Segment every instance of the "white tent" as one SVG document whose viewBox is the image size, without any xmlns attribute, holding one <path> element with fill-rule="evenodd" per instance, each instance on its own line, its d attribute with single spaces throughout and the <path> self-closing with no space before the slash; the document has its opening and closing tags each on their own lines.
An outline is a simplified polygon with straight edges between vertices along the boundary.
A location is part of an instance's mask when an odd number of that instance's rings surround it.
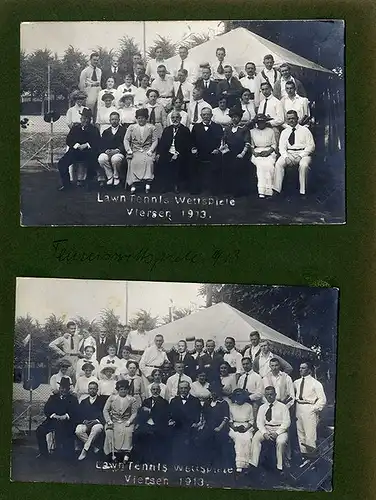
<svg viewBox="0 0 376 500">
<path fill-rule="evenodd" d="M 163 334 L 165 341 L 164 347 L 168 350 L 175 345 L 182 339 L 192 342 L 194 338 L 211 339 L 215 340 L 217 347 L 224 346 L 224 341 L 227 336 L 233 336 L 236 340 L 236 347 L 240 349 L 244 348 L 249 342 L 249 335 L 251 331 L 257 330 L 260 334 L 261 338 L 271 340 L 275 352 L 284 352 L 299 357 L 312 354 L 310 349 L 249 316 L 239 311 L 226 303 L 222 302 L 207 308 L 202 309 L 192 314 L 170 323 L 166 324 L 155 329 L 150 332 L 152 339 L 157 334 Z"/>
<path fill-rule="evenodd" d="M 206 62 L 211 64 L 216 61 L 215 53 L 217 48 L 223 46 L 226 50 L 226 59 L 234 65 L 237 71 L 244 70 L 244 64 L 250 61 L 255 63 L 258 71 L 263 68 L 263 59 L 266 54 L 272 54 L 277 67 L 284 62 L 300 67 L 328 73 L 332 73 L 331 71 L 282 47 L 242 27 L 240 27 L 218 36 L 191 49 L 188 56 L 199 65 Z M 166 61 L 168 66 L 173 68 L 179 66 L 179 56 L 174 56 Z M 309 29 L 308 23 L 306 28 Z"/>
</svg>

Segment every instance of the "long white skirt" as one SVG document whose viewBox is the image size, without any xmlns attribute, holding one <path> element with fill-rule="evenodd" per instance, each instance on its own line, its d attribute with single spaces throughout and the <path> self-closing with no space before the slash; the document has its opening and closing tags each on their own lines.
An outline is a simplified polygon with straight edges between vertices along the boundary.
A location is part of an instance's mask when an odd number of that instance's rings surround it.
<svg viewBox="0 0 376 500">
<path fill-rule="evenodd" d="M 251 429 L 243 433 L 237 432 L 230 428 L 229 434 L 230 438 L 234 441 L 236 468 L 244 468 L 248 467 L 250 463 L 251 453 L 252 431 Z"/>
<path fill-rule="evenodd" d="M 113 449 L 117 452 L 120 451 L 130 451 L 132 448 L 133 435 L 134 429 L 134 425 L 127 427 L 124 424 L 124 422 L 114 422 L 114 429 L 106 429 L 105 434 L 105 440 L 103 450 L 106 455 L 112 453 Z"/>
<path fill-rule="evenodd" d="M 276 158 L 276 154 L 273 153 L 267 157 L 256 157 L 253 155 L 251 159 L 252 162 L 256 167 L 258 183 L 258 193 L 262 195 L 271 196 L 273 187 L 275 167 Z"/>
</svg>

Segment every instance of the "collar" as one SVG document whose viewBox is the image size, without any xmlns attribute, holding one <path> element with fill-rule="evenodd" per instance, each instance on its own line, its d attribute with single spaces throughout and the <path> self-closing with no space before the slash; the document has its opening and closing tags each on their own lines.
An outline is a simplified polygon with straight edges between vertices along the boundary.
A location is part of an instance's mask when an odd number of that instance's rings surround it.
<svg viewBox="0 0 376 500">
<path fill-rule="evenodd" d="M 204 124 L 202 121 L 202 125 L 207 128 L 212 124 L 212 121 L 210 121 L 209 124 Z"/>
<path fill-rule="evenodd" d="M 253 79 L 256 77 L 254 76 L 248 76 L 247 74 L 247 79 Z"/>
<path fill-rule="evenodd" d="M 195 107 L 196 104 L 199 104 L 203 102 L 203 98 L 200 99 L 192 102 L 192 103 Z"/>
<path fill-rule="evenodd" d="M 117 132 L 119 128 L 120 125 L 119 125 L 116 127 L 111 126 L 111 129 Z M 122 335 L 118 335 L 120 336 L 117 336 L 117 338 L 122 338 Z"/>
<path fill-rule="evenodd" d="M 232 354 L 233 353 L 237 351 L 235 350 L 237 349 L 233 348 L 231 350 L 226 353 L 228 354 Z"/>
<path fill-rule="evenodd" d="M 281 80 L 286 81 L 293 81 L 295 80 L 293 76 L 291 75 L 287 78 L 285 78 L 281 76 Z"/>
</svg>

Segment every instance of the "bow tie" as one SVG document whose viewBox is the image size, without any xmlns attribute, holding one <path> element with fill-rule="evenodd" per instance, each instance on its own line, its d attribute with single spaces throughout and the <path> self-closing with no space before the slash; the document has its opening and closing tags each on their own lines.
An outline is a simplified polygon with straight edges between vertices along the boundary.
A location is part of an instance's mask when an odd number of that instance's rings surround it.
<svg viewBox="0 0 376 500">
<path fill-rule="evenodd" d="M 252 76 L 249 76 L 246 78 L 250 79 L 254 79 L 256 77 Z"/>
<path fill-rule="evenodd" d="M 112 364 L 110 363 L 114 364 L 114 360 L 107 360 L 107 364 Z"/>
<path fill-rule="evenodd" d="M 123 93 L 129 92 L 127 93 L 132 92 L 132 89 L 125 89 L 124 88 Z"/>
<path fill-rule="evenodd" d="M 66 396 L 60 396 L 61 401 L 62 400 L 66 399 Z"/>
</svg>

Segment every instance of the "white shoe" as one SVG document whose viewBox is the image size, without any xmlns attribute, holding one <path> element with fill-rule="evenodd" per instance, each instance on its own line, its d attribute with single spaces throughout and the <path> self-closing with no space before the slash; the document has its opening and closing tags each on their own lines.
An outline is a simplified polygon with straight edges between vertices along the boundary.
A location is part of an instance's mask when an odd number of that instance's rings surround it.
<svg viewBox="0 0 376 500">
<path fill-rule="evenodd" d="M 130 191 L 132 194 L 136 192 L 136 187 L 134 186 L 132 186 Z"/>
<path fill-rule="evenodd" d="M 114 178 L 114 182 L 113 180 L 114 186 L 116 186 L 120 184 L 120 182 L 119 178 Z"/>
<path fill-rule="evenodd" d="M 265 195 L 261 194 L 259 194 L 259 198 L 261 199 L 265 198 Z"/>
<path fill-rule="evenodd" d="M 83 448 L 78 458 L 79 461 L 81 461 L 85 459 L 87 455 L 87 451 L 84 449 Z"/>
<path fill-rule="evenodd" d="M 100 448 L 96 447 L 94 447 L 93 450 L 94 453 L 96 454 L 100 452 Z"/>
<path fill-rule="evenodd" d="M 108 185 L 112 185 L 113 183 L 113 177 L 109 178 L 111 179 L 108 179 L 106 184 Z"/>
<path fill-rule="evenodd" d="M 145 187 L 145 193 L 149 193 L 150 189 L 150 185 L 148 184 L 146 184 Z"/>
<path fill-rule="evenodd" d="M 129 458 L 130 457 L 126 454 L 125 453 L 123 460 L 123 462 L 128 462 Z"/>
<path fill-rule="evenodd" d="M 242 468 L 236 468 L 236 472 L 239 473 L 243 472 L 242 471 Z"/>
</svg>

